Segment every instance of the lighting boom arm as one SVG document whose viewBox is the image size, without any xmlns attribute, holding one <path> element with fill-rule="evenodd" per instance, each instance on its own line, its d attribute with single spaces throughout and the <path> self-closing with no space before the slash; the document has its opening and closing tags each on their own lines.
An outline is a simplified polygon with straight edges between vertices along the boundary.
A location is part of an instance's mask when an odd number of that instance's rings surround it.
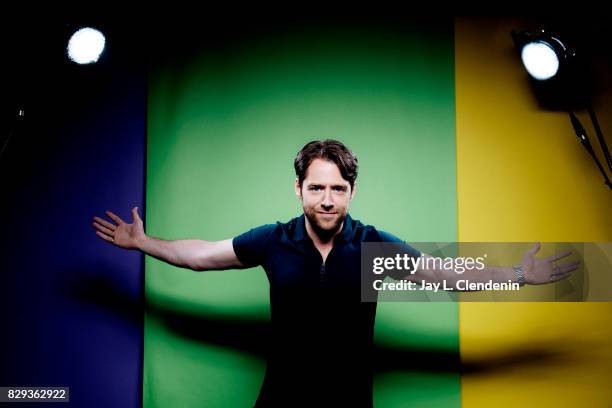
<svg viewBox="0 0 612 408">
<path fill-rule="evenodd" d="M 596 155 L 593 149 L 586 131 L 578 119 L 573 112 L 569 111 L 569 116 L 575 132 L 580 142 L 592 157 L 603 176 L 606 184 L 612 191 L 612 183 L 608 177 L 604 169 Z M 603 151 L 606 153 L 607 149 Z M 607 157 L 609 160 L 609 153 Z M 601 146 L 605 146 L 605 143 Z M 601 138 L 600 141 L 601 144 Z"/>
</svg>

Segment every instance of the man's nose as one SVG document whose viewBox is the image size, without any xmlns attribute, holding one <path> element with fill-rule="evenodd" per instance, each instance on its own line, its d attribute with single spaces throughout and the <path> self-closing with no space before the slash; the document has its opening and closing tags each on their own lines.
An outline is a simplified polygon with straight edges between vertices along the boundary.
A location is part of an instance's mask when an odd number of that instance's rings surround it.
<svg viewBox="0 0 612 408">
<path fill-rule="evenodd" d="M 334 206 L 332 199 L 331 191 L 330 190 L 326 190 L 321 205 L 324 210 L 327 211 L 331 210 Z"/>
</svg>

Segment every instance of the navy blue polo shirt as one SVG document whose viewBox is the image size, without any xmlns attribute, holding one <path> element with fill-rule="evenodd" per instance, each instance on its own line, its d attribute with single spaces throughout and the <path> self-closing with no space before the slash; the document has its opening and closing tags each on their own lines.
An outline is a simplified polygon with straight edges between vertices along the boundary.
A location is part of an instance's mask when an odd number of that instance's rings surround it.
<svg viewBox="0 0 612 408">
<path fill-rule="evenodd" d="M 361 303 L 361 242 L 389 242 L 402 243 L 409 256 L 418 257 L 421 253 L 394 236 L 353 219 L 347 214 L 341 233 L 335 236 L 333 247 L 325 262 L 306 231 L 304 214 L 287 222 L 260 226 L 234 238 L 233 245 L 237 257 L 245 267 L 263 266 L 269 280 L 272 330 L 266 373 L 256 406 L 339 406 L 372 406 L 372 353 L 376 302 Z"/>
</svg>

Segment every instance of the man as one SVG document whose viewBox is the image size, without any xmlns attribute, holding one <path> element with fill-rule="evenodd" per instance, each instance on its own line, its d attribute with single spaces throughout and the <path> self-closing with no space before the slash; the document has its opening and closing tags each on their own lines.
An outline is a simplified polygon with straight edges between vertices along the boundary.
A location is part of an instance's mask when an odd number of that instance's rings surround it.
<svg viewBox="0 0 612 408">
<path fill-rule="evenodd" d="M 334 140 L 311 141 L 301 149 L 294 161 L 296 175 L 295 192 L 303 207 L 303 215 L 287 222 L 261 226 L 231 239 L 214 242 L 195 240 L 166 241 L 146 235 L 136 207 L 132 209 L 133 224 L 128 224 L 111 212 L 106 212 L 114 224 L 95 216 L 93 225 L 99 237 L 122 248 L 135 249 L 174 265 L 199 271 L 256 267 L 261 265 L 266 272 L 270 285 L 272 335 L 266 375 L 256 406 L 372 406 L 372 380 L 371 361 L 376 303 L 361 302 L 361 242 L 396 242 L 411 257 L 417 258 L 422 254 L 394 236 L 352 219 L 347 212 L 355 193 L 358 164 L 356 156 L 342 143 Z M 464 273 L 462 277 L 475 281 L 493 280 L 497 282 L 522 281 L 532 284 L 548 283 L 566 277 L 577 265 L 554 266 L 552 262 L 568 254 L 542 259 L 535 258 L 538 245 L 523 258 L 522 268 L 487 267 L 484 273 Z M 408 278 L 415 281 L 437 282 L 456 279 L 454 271 L 420 267 Z"/>
</svg>

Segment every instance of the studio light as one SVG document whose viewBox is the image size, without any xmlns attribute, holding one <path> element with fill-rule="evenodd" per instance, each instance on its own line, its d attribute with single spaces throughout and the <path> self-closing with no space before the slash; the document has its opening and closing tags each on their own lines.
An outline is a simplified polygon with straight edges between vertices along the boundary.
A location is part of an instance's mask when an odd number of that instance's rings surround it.
<svg viewBox="0 0 612 408">
<path fill-rule="evenodd" d="M 576 135 L 579 141 L 592 158 L 604 179 L 604 183 L 612 190 L 612 183 L 591 144 L 586 131 L 575 114 L 574 110 L 586 108 L 592 121 L 607 167 L 612 173 L 612 160 L 591 101 L 588 88 L 588 75 L 584 56 L 579 57 L 575 49 L 567 44 L 561 35 L 542 29 L 533 32 L 525 31 L 520 32 L 512 31 L 511 35 L 522 62 L 530 78 L 537 96 L 543 107 L 567 112 Z"/>
<path fill-rule="evenodd" d="M 547 80 L 555 76 L 559 69 L 559 59 L 555 51 L 548 43 L 541 41 L 531 42 L 523 46 L 521 53 L 521 59 L 528 73 L 536 80 Z"/>
<path fill-rule="evenodd" d="M 512 31 L 511 34 L 515 44 L 521 55 L 521 59 L 525 68 L 532 78 L 539 81 L 544 81 L 552 79 L 561 74 L 568 74 L 572 69 L 576 59 L 576 53 L 563 41 L 559 35 L 541 29 L 534 32 L 527 31 L 519 32 Z"/>
<path fill-rule="evenodd" d="M 105 37 L 101 32 L 93 28 L 87 27 L 78 30 L 72 35 L 68 43 L 67 50 L 68 57 L 77 64 L 91 64 L 98 61 L 105 47 Z"/>
</svg>

